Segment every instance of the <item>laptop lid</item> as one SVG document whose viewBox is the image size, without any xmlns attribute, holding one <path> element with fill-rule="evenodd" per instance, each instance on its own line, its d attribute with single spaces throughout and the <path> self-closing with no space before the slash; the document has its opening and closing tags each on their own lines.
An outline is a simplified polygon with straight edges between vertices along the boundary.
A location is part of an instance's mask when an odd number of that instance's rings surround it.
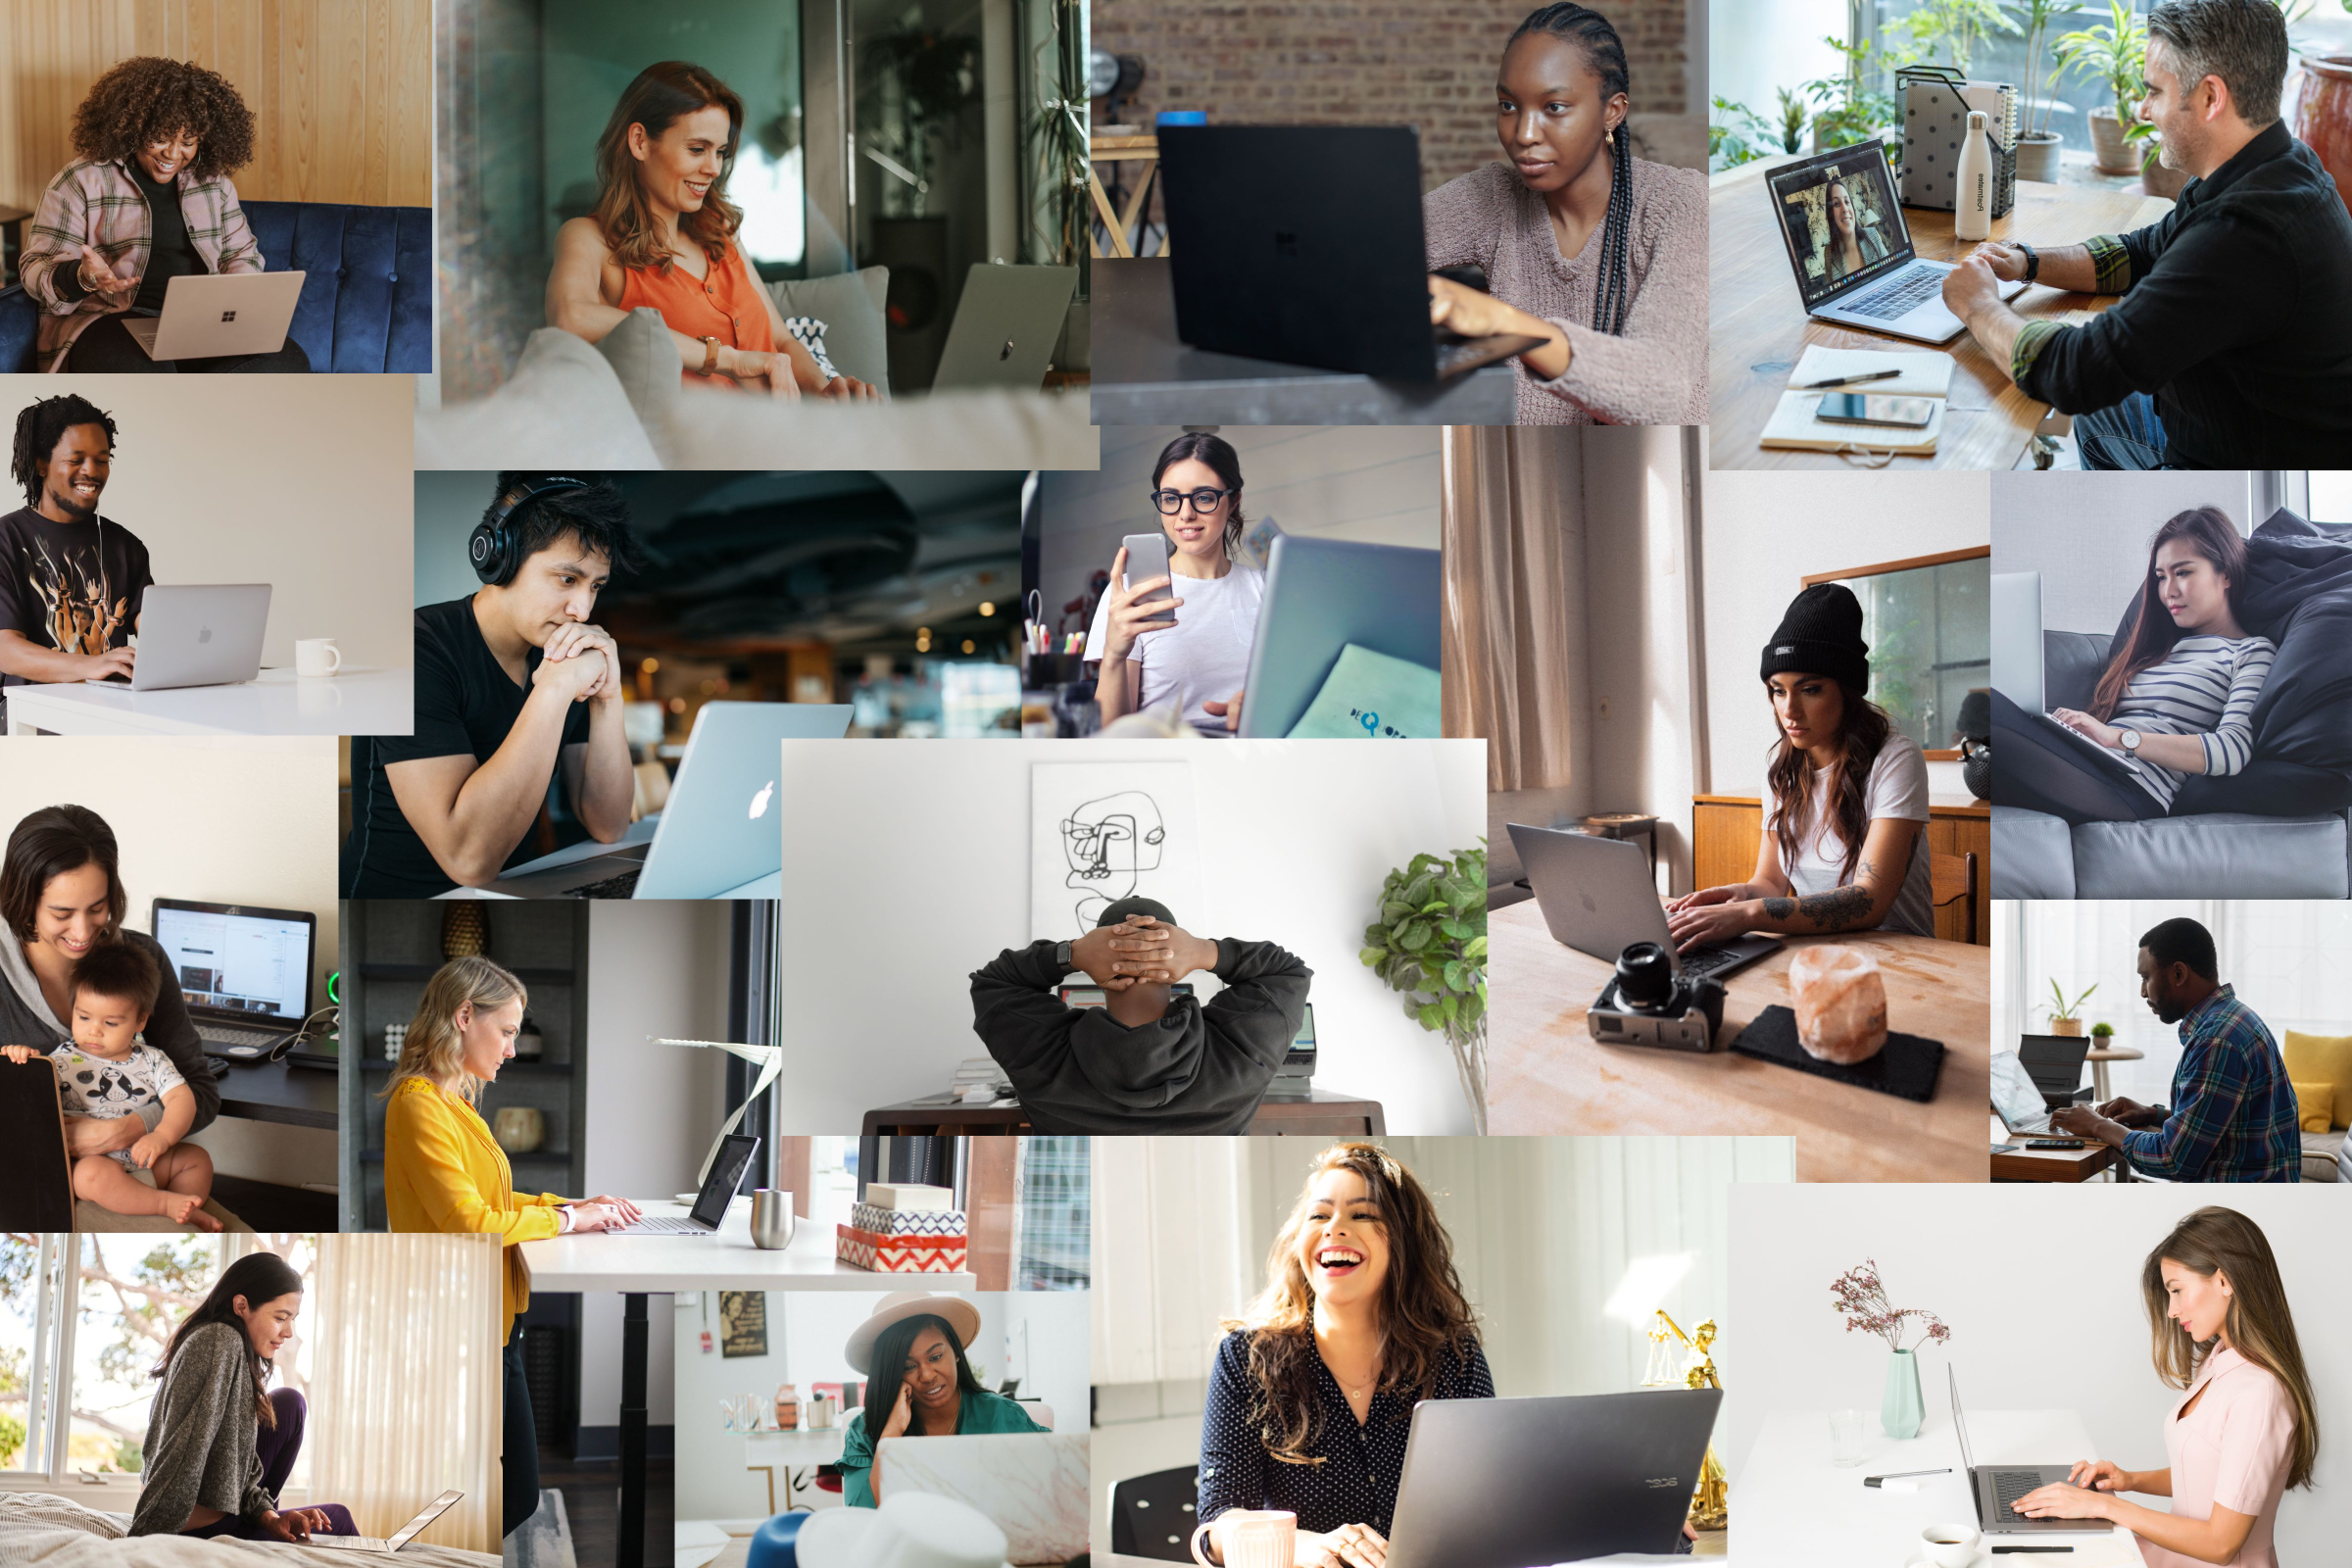
<svg viewBox="0 0 2352 1568">
<path fill-rule="evenodd" d="M 2042 1094 L 2034 1084 L 2015 1053 L 2003 1051 L 1992 1054 L 1990 1069 L 1990 1099 L 1994 1109 L 2010 1133 L 2037 1132 L 2046 1128 L 2048 1109 Z"/>
<path fill-rule="evenodd" d="M 1991 685 L 2029 713 L 2045 712 L 2041 591 L 2039 572 L 1995 573 L 1990 578 Z"/>
<path fill-rule="evenodd" d="M 2091 1043 L 2085 1037 L 2022 1034 L 2017 1054 L 2026 1072 L 2046 1102 L 2065 1102 L 2071 1100 L 2080 1086 L 2082 1071 Z"/>
<path fill-rule="evenodd" d="M 184 273 L 171 277 L 150 349 L 155 359 L 166 360 L 274 352 L 284 344 L 307 274 L 296 270 L 223 273 Z"/>
<path fill-rule="evenodd" d="M 1883 142 L 1873 139 L 1812 156 L 1770 172 L 1765 178 L 1805 309 L 1809 312 L 1853 289 L 1890 274 L 1915 259 L 1915 251 L 1895 192 Z M 1841 207 L 1851 220 L 1864 265 L 1851 269 L 1840 246 L 1831 243 L 1833 206 Z"/>
<path fill-rule="evenodd" d="M 644 858 L 635 898 L 710 898 L 780 870 L 783 820 L 774 799 L 785 739 L 842 739 L 854 709 L 849 705 L 710 702 L 697 712 L 669 796 Z"/>
<path fill-rule="evenodd" d="M 1064 1563 L 1088 1551 L 1090 1439 L 1084 1431 L 884 1438 L 875 1446 L 874 1478 L 881 1493 L 919 1492 L 956 1498 L 985 1516 L 1004 1533 L 1007 1563 Z"/>
<path fill-rule="evenodd" d="M 1656 942 L 1665 948 L 1679 974 L 1681 966 L 1643 849 L 1634 842 L 1602 839 L 1567 830 L 1507 824 L 1508 832 L 1551 935 L 1558 942 L 1613 964 L 1626 947 L 1639 942 Z"/>
<path fill-rule="evenodd" d="M 306 911 L 159 898 L 152 901 L 150 927 L 190 1011 L 216 1021 L 298 1028 L 313 1010 L 311 987 L 316 957 L 316 915 Z"/>
<path fill-rule="evenodd" d="M 711 1231 L 718 1228 L 749 1165 L 760 1147 L 760 1139 L 755 1135 L 732 1134 L 725 1138 L 690 1211 L 691 1218 Z"/>
<path fill-rule="evenodd" d="M 970 269 L 932 382 L 933 390 L 1001 387 L 1034 391 L 1041 387 L 1065 325 L 1078 281 L 1077 268 L 975 264 Z"/>
<path fill-rule="evenodd" d="M 1976 1470 L 1969 1446 L 1960 1398 L 1957 1390 L 1956 1371 L 1947 1361 L 1947 1382 L 1953 1420 L 1963 1459 L 1963 1473 L 1973 1478 Z M 1972 1495 L 1977 1492 L 1972 1483 Z"/>
<path fill-rule="evenodd" d="M 443 1493 L 416 1516 L 396 1534 L 388 1539 L 388 1545 L 394 1550 L 398 1550 L 466 1495 L 462 1491 L 452 1490 Z"/>
<path fill-rule="evenodd" d="M 147 690 L 251 681 L 257 673 L 271 594 L 270 584 L 149 586 L 142 595 L 132 690 Z"/>
<path fill-rule="evenodd" d="M 1441 668 L 1442 555 L 1438 551 L 1284 535 L 1274 537 L 1246 678 L 1242 737 L 1281 738 L 1298 723 L 1349 642 L 1435 670 Z"/>
</svg>

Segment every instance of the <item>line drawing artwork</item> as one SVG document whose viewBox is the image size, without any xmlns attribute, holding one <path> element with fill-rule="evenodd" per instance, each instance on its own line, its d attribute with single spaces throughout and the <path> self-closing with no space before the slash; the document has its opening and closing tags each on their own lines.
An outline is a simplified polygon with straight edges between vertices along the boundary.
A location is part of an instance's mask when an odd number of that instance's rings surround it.
<svg viewBox="0 0 2352 1568">
<path fill-rule="evenodd" d="M 1200 846 L 1195 832 L 1191 764 L 1144 761 L 1140 763 L 1037 763 L 1032 770 L 1031 921 L 1033 938 L 1073 939 L 1095 929 L 1102 912 L 1118 901 L 1138 894 L 1166 904 L 1180 920 L 1198 919 Z"/>
<path fill-rule="evenodd" d="M 1106 906 L 1135 893 L 1138 873 L 1158 868 L 1167 834 L 1156 804 L 1143 791 L 1126 791 L 1083 804 L 1058 825 L 1069 866 L 1064 886 L 1079 891 L 1074 911 L 1080 930 L 1092 929 Z"/>
</svg>

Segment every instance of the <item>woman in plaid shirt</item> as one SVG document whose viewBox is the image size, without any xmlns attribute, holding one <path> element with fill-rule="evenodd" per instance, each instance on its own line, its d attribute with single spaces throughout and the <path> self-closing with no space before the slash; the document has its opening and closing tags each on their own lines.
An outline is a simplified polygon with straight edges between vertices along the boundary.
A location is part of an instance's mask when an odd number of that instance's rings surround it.
<svg viewBox="0 0 2352 1568">
<path fill-rule="evenodd" d="M 309 371 L 308 356 L 290 340 L 274 353 L 173 362 L 154 360 L 122 327 L 126 312 L 159 312 L 171 277 L 182 274 L 263 271 L 266 264 L 227 174 L 252 160 L 254 117 L 226 78 L 198 66 L 153 56 L 122 61 L 100 77 L 75 111 L 71 140 L 78 156 L 52 179 L 39 202 L 19 266 L 25 291 L 42 309 L 37 354 L 43 370 L 92 372 L 233 371 L 277 373 Z"/>
</svg>

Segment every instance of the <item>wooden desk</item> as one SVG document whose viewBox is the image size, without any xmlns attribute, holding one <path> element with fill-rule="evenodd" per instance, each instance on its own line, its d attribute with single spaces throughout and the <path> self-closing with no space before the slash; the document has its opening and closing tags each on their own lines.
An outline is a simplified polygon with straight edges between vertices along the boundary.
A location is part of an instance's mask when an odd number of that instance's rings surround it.
<svg viewBox="0 0 2352 1568">
<path fill-rule="evenodd" d="M 1769 163 L 1728 170 L 1710 178 L 1710 308 L 1711 465 L 1716 467 L 1843 467 L 1843 459 L 1829 453 L 1760 449 L 1757 442 L 1803 350 L 1812 342 L 1835 348 L 1932 349 L 1929 345 L 1813 320 L 1804 312 L 1764 181 Z M 1897 457 L 1893 467 L 2014 468 L 2049 407 L 2025 395 L 1965 332 L 1946 349 L 1957 362 L 1938 448 L 1933 458 Z M 1992 224 L 1993 240 L 2017 239 L 2047 247 L 2078 244 L 2094 234 L 2124 232 L 2158 220 L 2173 204 L 2137 191 L 2019 181 L 2013 212 Z M 1955 240 L 1950 213 L 1905 208 L 1902 215 L 1921 258 L 1955 263 L 1975 244 Z M 2064 293 L 2035 286 L 2011 303 L 2024 316 L 2040 318 L 2105 310 L 2117 297 Z"/>
<path fill-rule="evenodd" d="M 1761 805 L 1758 797 L 1700 794 L 1693 797 L 1693 884 L 1700 888 L 1745 882 L 1754 874 L 1761 833 Z M 1977 927 L 1980 945 L 1990 946 L 1989 888 L 1990 876 L 1989 803 L 1958 795 L 1932 795 L 1927 840 L 1931 854 L 1978 856 Z M 1947 941 L 1964 941 L 1968 921 L 1960 900 L 1935 910 L 1936 936 Z"/>
<path fill-rule="evenodd" d="M 2028 1151 L 2021 1139 L 1994 1150 L 1989 1156 L 1991 1181 L 2079 1183 L 2087 1181 L 2116 1164 L 2116 1152 L 2105 1144 L 2089 1139 L 2082 1150 Z"/>
<path fill-rule="evenodd" d="M 1590 1037 L 1585 1013 L 1612 972 L 1610 964 L 1554 942 L 1534 900 L 1491 912 L 1490 1132 L 1496 1134 L 1700 1134 L 1793 1135 L 1798 1180 L 1982 1181 L 1985 1179 L 1984 1121 L 1989 1102 L 1989 949 L 1882 932 L 1786 939 L 1788 948 L 1733 975 L 1717 1051 L 1702 1054 L 1645 1048 L 1602 1047 Z M 1868 950 L 1883 966 L 1892 1028 L 1941 1042 L 1947 1048 L 1935 1099 L 1925 1105 L 1729 1052 L 1728 1045 L 1768 1004 L 1788 1004 L 1788 966 L 1796 947 L 1829 940 Z"/>
<path fill-rule="evenodd" d="M 217 1080 L 221 1099 L 220 1115 L 335 1131 L 338 1127 L 338 1073 L 335 1069 L 301 1066 L 280 1062 L 231 1063 L 226 1076 Z"/>
<path fill-rule="evenodd" d="M 1385 1135 L 1385 1113 L 1380 1102 L 1318 1088 L 1305 1100 L 1262 1101 L 1247 1132 L 1255 1136 L 1367 1137 Z M 863 1115 L 863 1136 L 935 1135 L 1024 1135 L 1034 1131 L 1021 1106 L 964 1106 L 918 1101 L 870 1109 Z"/>
</svg>

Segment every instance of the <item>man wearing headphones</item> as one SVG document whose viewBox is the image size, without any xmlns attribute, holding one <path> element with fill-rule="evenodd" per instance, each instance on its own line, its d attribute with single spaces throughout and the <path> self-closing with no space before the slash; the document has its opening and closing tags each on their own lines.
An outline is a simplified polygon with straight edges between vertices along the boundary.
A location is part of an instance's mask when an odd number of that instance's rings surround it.
<svg viewBox="0 0 2352 1568">
<path fill-rule="evenodd" d="M 600 590 L 634 555 L 623 497 L 610 482 L 567 476 L 504 472 L 497 477 L 497 496 L 468 540 L 469 558 L 483 586 L 468 597 L 417 609 L 415 621 L 415 722 L 411 736 L 353 738 L 354 824 L 341 852 L 343 897 L 423 897 L 492 882 L 517 858 L 560 766 L 572 812 L 597 842 L 615 842 L 627 828 L 635 781 L 622 726 L 623 678 L 613 639 L 588 620 Z"/>
<path fill-rule="evenodd" d="M 102 521 L 96 509 L 109 475 L 117 426 L 110 416 L 76 394 L 37 400 L 17 416 L 12 453 L 12 476 L 26 496 L 26 507 L 0 516 L 0 693 L 8 686 L 129 677 L 135 654 L 127 642 L 136 628 L 144 588 L 152 584 L 147 548 L 128 529 Z"/>
</svg>

